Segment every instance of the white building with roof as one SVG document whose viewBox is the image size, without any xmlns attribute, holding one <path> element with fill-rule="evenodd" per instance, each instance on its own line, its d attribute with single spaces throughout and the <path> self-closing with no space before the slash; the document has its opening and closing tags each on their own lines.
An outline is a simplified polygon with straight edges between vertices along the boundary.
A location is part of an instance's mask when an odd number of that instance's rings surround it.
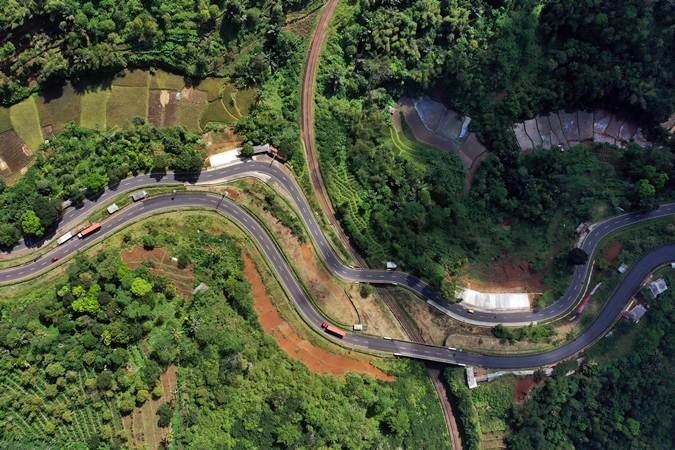
<svg viewBox="0 0 675 450">
<path fill-rule="evenodd" d="M 643 305 L 639 304 L 638 304 L 630 310 L 626 315 L 629 319 L 633 320 L 636 323 L 638 323 L 642 317 L 643 317 L 647 310 Z"/>
<path fill-rule="evenodd" d="M 649 289 L 653 298 L 657 298 L 657 297 L 668 289 L 668 287 L 664 279 L 660 278 L 656 280 L 649 283 Z"/>
</svg>

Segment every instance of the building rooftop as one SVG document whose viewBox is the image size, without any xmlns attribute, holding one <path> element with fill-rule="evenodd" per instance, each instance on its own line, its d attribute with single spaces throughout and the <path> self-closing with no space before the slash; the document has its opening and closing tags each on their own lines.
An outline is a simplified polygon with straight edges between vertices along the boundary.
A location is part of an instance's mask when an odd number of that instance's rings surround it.
<svg viewBox="0 0 675 450">
<path fill-rule="evenodd" d="M 142 200 L 143 199 L 147 197 L 147 192 L 143 190 L 144 191 L 138 191 L 134 192 L 131 196 L 134 201 Z"/>
<path fill-rule="evenodd" d="M 475 389 L 478 385 L 475 377 L 474 368 L 470 366 L 469 366 L 467 367 L 466 368 L 466 372 L 467 384 L 470 389 Z"/>
<path fill-rule="evenodd" d="M 649 288 L 652 295 L 655 299 L 659 295 L 667 290 L 668 288 L 664 279 L 660 278 L 654 281 L 653 281 L 649 284 Z"/>
<path fill-rule="evenodd" d="M 646 309 L 643 305 L 639 304 L 638 304 L 627 313 L 627 317 L 632 320 L 636 323 L 638 323 L 642 317 L 643 317 L 647 310 Z"/>
</svg>

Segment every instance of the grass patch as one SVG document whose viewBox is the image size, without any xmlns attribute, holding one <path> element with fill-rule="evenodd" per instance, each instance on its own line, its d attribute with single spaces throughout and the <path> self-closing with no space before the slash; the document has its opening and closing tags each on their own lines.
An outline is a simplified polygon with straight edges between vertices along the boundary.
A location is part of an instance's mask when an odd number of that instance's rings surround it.
<svg viewBox="0 0 675 450">
<path fill-rule="evenodd" d="M 235 94 L 234 99 L 234 104 L 235 108 L 241 116 L 248 115 L 252 107 L 255 103 L 257 96 L 257 90 L 253 89 L 247 89 L 245 90 L 239 91 Z"/>
<path fill-rule="evenodd" d="M 147 87 L 149 80 L 149 72 L 142 70 L 135 70 L 131 71 L 125 71 L 121 77 L 117 77 L 113 80 L 112 84 L 113 86 L 132 87 Z"/>
<path fill-rule="evenodd" d="M 110 216 L 106 209 L 109 205 L 116 204 L 121 210 L 125 207 L 133 203 L 131 196 L 132 192 L 128 192 L 119 195 L 102 205 L 101 205 L 100 209 L 92 213 L 84 222 L 95 222 L 103 220 Z M 182 192 L 186 190 L 185 185 L 172 185 L 166 186 L 148 187 L 142 188 L 142 190 L 146 191 L 149 197 L 170 193 L 175 190 L 177 192 Z M 112 215 L 121 213 L 119 211 Z"/>
<path fill-rule="evenodd" d="M 91 129 L 98 129 L 102 130 L 106 128 L 107 124 L 107 108 L 111 93 L 111 89 L 98 89 L 86 92 L 81 98 L 80 103 L 80 126 Z"/>
<path fill-rule="evenodd" d="M 70 83 L 66 83 L 61 89 L 48 92 L 46 96 L 38 97 L 37 107 L 39 112 L 40 120 L 42 126 L 52 126 L 55 133 L 61 131 L 67 122 L 79 122 L 81 114 L 80 110 L 81 106 L 80 95 L 75 91 Z"/>
<path fill-rule="evenodd" d="M 612 332 L 601 339 L 586 352 L 587 358 L 602 364 L 608 364 L 632 353 L 634 348 L 636 338 L 648 324 L 647 320 L 642 320 L 637 325 L 624 319 L 616 325 Z"/>
<path fill-rule="evenodd" d="M 221 78 L 207 78 L 199 83 L 195 88 L 196 89 L 205 92 L 207 95 L 207 101 L 211 102 L 219 98 L 225 81 Z"/>
<path fill-rule="evenodd" d="M 10 119 L 10 115 L 9 108 L 1 107 L 0 108 L 0 133 L 4 133 L 4 132 L 12 130 L 12 124 Z"/>
<path fill-rule="evenodd" d="M 107 123 L 109 128 L 116 127 L 125 127 L 129 125 L 134 117 L 141 117 L 147 121 L 149 93 L 147 86 L 143 87 L 137 87 L 117 86 L 113 85 L 110 99 L 108 104 L 107 113 Z"/>
<path fill-rule="evenodd" d="M 12 126 L 17 134 L 31 150 L 36 151 L 44 140 L 40 125 L 39 116 L 34 95 L 11 107 L 9 111 L 10 119 Z"/>
<path fill-rule="evenodd" d="M 181 90 L 185 86 L 185 82 L 182 76 L 173 74 L 162 70 L 158 70 L 150 76 L 150 89 L 171 90 Z"/>
<path fill-rule="evenodd" d="M 176 115 L 176 125 L 182 125 L 187 129 L 191 131 L 197 131 L 201 130 L 200 123 L 200 119 L 207 106 L 207 96 L 206 92 L 192 89 L 188 96 L 185 91 L 179 100 Z"/>
<path fill-rule="evenodd" d="M 223 105 L 232 116 L 238 119 L 249 113 L 251 108 L 255 102 L 257 97 L 257 90 L 253 89 L 248 89 L 240 91 L 233 85 L 229 84 L 225 84 L 222 89 L 222 93 L 221 97 Z M 275 109 L 281 110 L 281 99 L 277 96 L 271 96 L 278 97 L 279 105 L 273 104 L 270 106 Z"/>
<path fill-rule="evenodd" d="M 234 124 L 238 118 L 233 115 L 224 105 L 222 99 L 216 99 L 215 101 L 209 102 L 201 118 L 200 123 L 202 127 L 211 122 L 215 122 L 229 124 Z"/>
<path fill-rule="evenodd" d="M 471 390 L 471 397 L 477 411 L 482 433 L 490 433 L 506 431 L 507 427 L 506 420 L 511 406 L 513 402 L 515 391 L 515 377 L 507 376 L 498 379 L 488 383 L 481 384 L 476 388 Z"/>
<path fill-rule="evenodd" d="M 398 112 L 400 118 L 401 130 L 396 130 L 393 126 L 390 130 L 390 136 L 394 147 L 400 151 L 400 155 L 404 157 L 414 164 L 421 165 L 432 163 L 436 161 L 440 152 L 443 151 L 425 145 L 416 140 L 401 113 Z"/>
</svg>

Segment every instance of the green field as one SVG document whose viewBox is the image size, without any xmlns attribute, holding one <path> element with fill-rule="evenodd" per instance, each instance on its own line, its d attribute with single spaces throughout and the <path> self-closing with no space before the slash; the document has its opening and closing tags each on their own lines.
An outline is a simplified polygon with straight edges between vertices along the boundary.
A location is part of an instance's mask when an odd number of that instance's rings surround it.
<svg viewBox="0 0 675 450">
<path fill-rule="evenodd" d="M 81 97 L 80 118 L 80 125 L 85 128 L 104 130 L 107 126 L 107 108 L 110 97 L 111 91 L 107 89 L 95 89 L 97 90 L 88 91 Z"/>
<path fill-rule="evenodd" d="M 67 122 L 79 122 L 81 115 L 81 95 L 76 92 L 70 83 L 66 83 L 57 95 L 46 97 L 40 96 L 37 100 L 37 104 L 41 126 L 52 126 L 55 133 L 61 131 Z"/>
<path fill-rule="evenodd" d="M 0 107 L 0 133 L 3 133 L 7 131 L 12 130 L 12 124 L 11 124 L 9 108 Z"/>
<path fill-rule="evenodd" d="M 482 433 L 486 433 L 503 432 L 507 430 L 507 425 L 505 421 L 508 415 L 509 410 L 514 401 L 515 385 L 516 379 L 511 376 L 505 376 L 491 382 L 481 384 L 476 388 L 471 390 L 471 397 L 478 413 Z"/>
<path fill-rule="evenodd" d="M 38 111 L 34 95 L 17 104 L 10 107 L 9 113 L 12 126 L 17 134 L 31 150 L 36 151 L 44 140 L 41 129 Z"/>
<path fill-rule="evenodd" d="M 150 80 L 150 89 L 173 90 L 182 90 L 185 86 L 185 82 L 183 77 L 179 75 L 174 74 L 160 70 L 159 70 L 151 75 Z"/>
<path fill-rule="evenodd" d="M 112 83 L 113 86 L 132 87 L 144 87 L 148 86 L 149 78 L 150 75 L 149 72 L 141 70 L 134 70 L 132 71 L 125 71 L 122 75 L 115 78 Z"/>
<path fill-rule="evenodd" d="M 182 126 L 191 131 L 200 131 L 210 122 L 233 125 L 242 117 L 248 114 L 257 97 L 257 89 L 248 89 L 239 91 L 223 78 L 207 78 L 194 88 L 186 88 L 184 77 L 161 71 L 153 72 L 136 70 L 125 72 L 114 80 L 111 86 L 100 86 L 81 91 L 77 90 L 69 83 L 47 92 L 42 96 L 33 96 L 9 108 L 0 108 L 0 133 L 14 130 L 18 136 L 32 151 L 36 151 L 44 141 L 43 127 L 52 127 L 44 132 L 61 132 L 67 123 L 73 122 L 91 130 L 104 130 L 114 127 L 128 127 L 134 117 L 140 117 L 147 121 L 150 96 L 150 89 L 158 89 L 183 92 L 175 110 L 175 126 Z M 162 112 L 163 117 L 167 109 Z"/>
<path fill-rule="evenodd" d="M 235 123 L 239 118 L 235 116 L 223 105 L 223 100 L 219 98 L 213 101 L 209 102 L 201 117 L 200 124 L 203 127 L 210 122 L 215 122 L 229 124 Z"/>
<path fill-rule="evenodd" d="M 207 93 L 207 101 L 211 102 L 221 97 L 221 93 L 224 87 L 224 80 L 217 78 L 211 78 L 201 81 L 195 88 L 195 89 L 203 91 Z"/>
<path fill-rule="evenodd" d="M 187 129 L 191 131 L 198 131 L 201 129 L 200 124 L 200 119 L 207 107 L 207 103 L 206 100 L 208 96 L 204 91 L 193 90 L 188 99 L 186 95 L 182 95 L 178 103 L 178 108 L 176 114 L 176 124 L 184 126 Z"/>
<path fill-rule="evenodd" d="M 123 128 L 129 125 L 134 117 L 140 117 L 147 119 L 149 92 L 147 86 L 143 87 L 139 87 L 119 86 L 113 85 L 110 99 L 108 103 L 107 114 L 107 122 L 108 128 L 117 127 Z"/>
</svg>

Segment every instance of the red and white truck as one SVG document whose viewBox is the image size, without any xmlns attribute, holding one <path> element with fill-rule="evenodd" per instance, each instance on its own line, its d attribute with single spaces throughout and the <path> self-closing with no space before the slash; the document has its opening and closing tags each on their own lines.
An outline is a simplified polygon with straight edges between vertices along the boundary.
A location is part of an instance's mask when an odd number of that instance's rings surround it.
<svg viewBox="0 0 675 450">
<path fill-rule="evenodd" d="M 78 238 L 82 239 L 95 232 L 101 229 L 101 224 L 99 223 L 95 223 L 79 231 L 78 235 L 77 233 Z"/>
<path fill-rule="evenodd" d="M 340 329 L 331 325 L 327 322 L 322 322 L 321 327 L 326 330 L 325 331 L 334 335 L 340 338 L 344 338 L 346 334 L 343 330 Z"/>
</svg>

